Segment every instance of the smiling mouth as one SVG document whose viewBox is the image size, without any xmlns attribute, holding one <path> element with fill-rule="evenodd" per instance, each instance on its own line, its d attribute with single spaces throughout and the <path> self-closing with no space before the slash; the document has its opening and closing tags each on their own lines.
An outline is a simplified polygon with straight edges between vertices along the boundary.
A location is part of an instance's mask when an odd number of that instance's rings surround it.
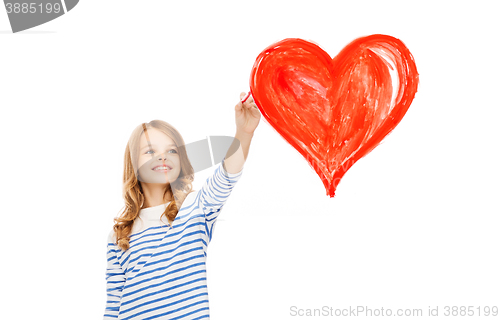
<svg viewBox="0 0 500 320">
<path fill-rule="evenodd" d="M 152 169 L 152 170 L 156 172 L 167 172 L 173 169 L 168 166 L 158 166 Z"/>
</svg>

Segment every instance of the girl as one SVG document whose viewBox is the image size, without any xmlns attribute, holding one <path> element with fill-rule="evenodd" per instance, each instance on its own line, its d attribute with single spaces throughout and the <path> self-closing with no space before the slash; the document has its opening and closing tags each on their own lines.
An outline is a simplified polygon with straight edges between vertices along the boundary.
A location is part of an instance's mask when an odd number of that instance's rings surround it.
<svg viewBox="0 0 500 320">
<path fill-rule="evenodd" d="M 183 140 L 178 131 L 166 122 L 155 120 L 139 126 L 134 130 L 126 147 L 123 178 L 124 186 L 123 190 L 126 207 L 121 216 L 115 219 L 115 225 L 108 236 L 107 267 L 106 271 L 107 297 L 104 319 L 116 318 L 121 319 L 209 319 L 209 309 L 206 272 L 207 245 L 211 240 L 216 219 L 242 172 L 253 134 L 260 120 L 261 115 L 251 96 L 245 103 L 239 102 L 235 107 L 236 132 L 234 141 L 225 157 L 198 192 L 191 190 L 194 172 L 186 153 Z M 240 99 L 246 94 L 242 93 Z"/>
</svg>

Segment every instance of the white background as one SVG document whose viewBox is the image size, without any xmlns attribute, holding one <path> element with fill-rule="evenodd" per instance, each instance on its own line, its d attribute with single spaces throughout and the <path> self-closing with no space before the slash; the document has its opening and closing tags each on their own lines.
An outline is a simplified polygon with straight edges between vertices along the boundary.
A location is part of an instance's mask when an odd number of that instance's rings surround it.
<svg viewBox="0 0 500 320">
<path fill-rule="evenodd" d="M 253 1 L 249 2 L 183 1 L 105 1 L 81 1 L 72 11 L 57 19 L 19 34 L 12 34 L 6 12 L 0 8 L 0 77 L 2 193 L 1 269 L 3 294 L 0 310 L 1 319 L 102 319 L 105 303 L 106 238 L 123 203 L 121 192 L 124 150 L 131 132 L 138 124 L 160 118 L 176 126 L 188 144 L 212 135 L 235 135 L 234 108 L 241 91 L 247 91 L 250 71 L 258 54 L 273 42 L 292 37 L 315 41 L 333 57 L 354 38 L 379 33 L 400 38 L 414 55 L 420 77 L 418 92 L 408 112 L 397 128 L 375 150 L 355 164 L 343 178 L 333 199 L 328 197 L 320 179 L 302 157 L 263 120 L 257 128 L 243 174 L 221 214 L 207 257 L 211 319 L 282 319 L 313 318 L 292 316 L 291 308 L 356 308 L 361 305 L 373 309 L 421 308 L 426 316 L 430 305 L 444 315 L 445 306 L 500 306 L 499 207 L 499 44 L 500 23 L 496 1 L 461 2 L 457 1 Z M 195 188 L 213 171 L 213 167 L 197 174 Z"/>
</svg>

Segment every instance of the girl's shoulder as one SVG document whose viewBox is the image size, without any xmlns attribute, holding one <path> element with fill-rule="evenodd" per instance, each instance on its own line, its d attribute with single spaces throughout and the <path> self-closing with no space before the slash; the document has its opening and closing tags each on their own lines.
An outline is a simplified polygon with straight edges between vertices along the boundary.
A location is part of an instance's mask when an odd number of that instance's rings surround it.
<svg viewBox="0 0 500 320">
<path fill-rule="evenodd" d="M 198 195 L 199 190 L 192 190 L 186 197 L 183 203 L 183 207 L 186 204 L 192 204 L 195 200 L 197 197 L 197 193 Z"/>
<path fill-rule="evenodd" d="M 107 239 L 108 243 L 112 243 L 115 244 L 116 242 L 116 234 L 113 228 L 112 228 L 108 235 Z"/>
<path fill-rule="evenodd" d="M 183 202 L 181 206 L 181 208 L 184 208 L 185 210 L 189 210 L 189 208 L 194 207 L 196 207 L 195 203 L 199 198 L 199 194 L 200 190 L 192 190 L 186 197 Z"/>
</svg>

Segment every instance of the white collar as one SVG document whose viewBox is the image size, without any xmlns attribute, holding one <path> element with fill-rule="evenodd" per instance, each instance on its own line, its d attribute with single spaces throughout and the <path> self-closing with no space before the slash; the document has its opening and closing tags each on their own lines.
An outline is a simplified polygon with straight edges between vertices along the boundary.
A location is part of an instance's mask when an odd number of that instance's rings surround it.
<svg viewBox="0 0 500 320">
<path fill-rule="evenodd" d="M 152 207 L 144 208 L 140 210 L 139 215 L 142 219 L 147 220 L 159 220 L 161 216 L 169 204 L 171 202 L 166 202 L 168 203 L 161 204 L 157 206 Z"/>
</svg>

